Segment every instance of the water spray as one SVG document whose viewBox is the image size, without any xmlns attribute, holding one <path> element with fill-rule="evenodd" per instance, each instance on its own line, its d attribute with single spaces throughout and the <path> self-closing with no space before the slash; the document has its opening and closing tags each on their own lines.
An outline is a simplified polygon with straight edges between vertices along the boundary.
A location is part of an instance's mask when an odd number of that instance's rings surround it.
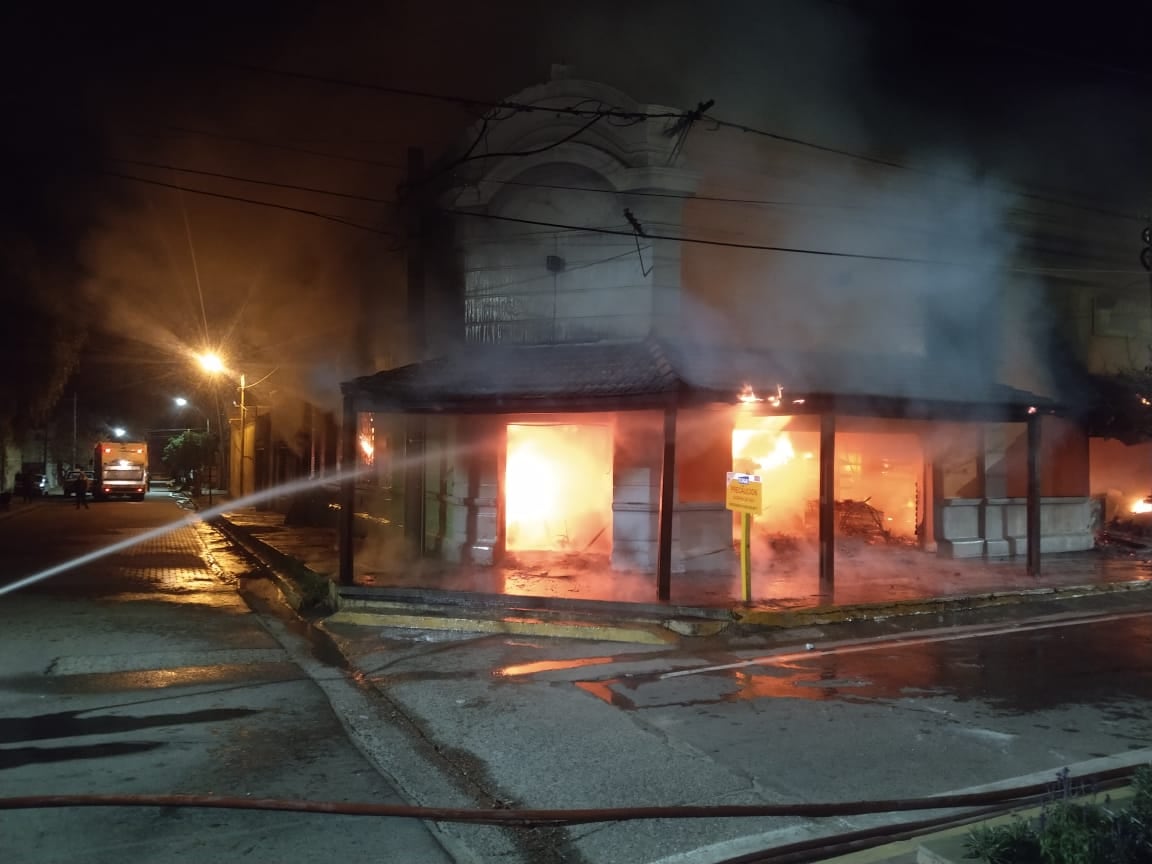
<svg viewBox="0 0 1152 864">
<path fill-rule="evenodd" d="M 276 497 L 297 492 L 336 481 L 352 480 L 363 471 L 343 472 L 323 478 L 308 478 L 292 481 L 199 511 L 179 521 L 166 524 L 111 544 L 102 548 L 22 578 L 12 583 L 0 587 L 0 596 L 9 594 L 104 558 L 152 539 L 160 537 L 199 521 L 206 521 L 221 515 L 229 510 L 251 506 Z"/>
</svg>

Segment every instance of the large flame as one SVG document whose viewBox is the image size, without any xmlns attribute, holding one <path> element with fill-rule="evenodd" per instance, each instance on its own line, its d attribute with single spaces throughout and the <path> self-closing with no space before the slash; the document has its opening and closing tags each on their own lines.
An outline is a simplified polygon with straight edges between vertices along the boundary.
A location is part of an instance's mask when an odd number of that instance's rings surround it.
<svg viewBox="0 0 1152 864">
<path fill-rule="evenodd" d="M 819 433 L 811 421 L 787 416 L 755 416 L 748 412 L 738 411 L 732 437 L 733 471 L 763 475 L 762 512 L 754 518 L 757 530 L 771 535 L 814 536 L 819 496 Z M 921 500 L 920 485 L 923 472 L 923 456 L 917 436 L 894 426 L 888 429 L 838 433 L 836 438 L 835 496 L 838 507 L 854 508 L 869 519 L 865 527 L 874 526 L 900 537 L 915 537 Z"/>
<path fill-rule="evenodd" d="M 610 548 L 611 537 L 612 467 L 611 427 L 604 425 L 543 425 L 511 424 L 508 428 L 508 446 L 505 470 L 504 498 L 507 548 L 511 550 L 558 550 L 582 552 Z"/>
<path fill-rule="evenodd" d="M 1131 512 L 1134 514 L 1140 514 L 1152 512 L 1152 496 L 1150 496 L 1136 501 L 1131 507 Z"/>
<path fill-rule="evenodd" d="M 757 396 L 750 384 L 745 383 L 738 395 L 738 400 L 742 403 L 747 404 L 751 404 L 764 401 L 761 397 Z"/>
</svg>

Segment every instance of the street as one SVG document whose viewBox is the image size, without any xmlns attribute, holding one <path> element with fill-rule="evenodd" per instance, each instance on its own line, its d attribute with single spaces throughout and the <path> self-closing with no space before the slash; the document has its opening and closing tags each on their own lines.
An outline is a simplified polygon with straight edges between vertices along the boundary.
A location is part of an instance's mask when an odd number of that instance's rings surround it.
<svg viewBox="0 0 1152 864">
<path fill-rule="evenodd" d="M 860 638 L 851 627 L 808 628 L 775 637 L 775 648 L 752 638 L 690 649 L 393 630 L 366 634 L 360 628 L 331 626 L 358 667 L 449 753 L 467 754 L 468 764 L 482 766 L 489 791 L 525 807 L 575 808 L 861 801 L 899 799 L 962 791 L 1012 779 L 1046 782 L 1062 770 L 1110 756 L 1131 764 L 1152 763 L 1152 628 L 1147 592 L 1141 591 L 1097 606 L 1081 601 L 1044 607 L 1066 618 L 1026 617 L 969 627 L 944 627 Z M 589 862 L 718 861 L 776 845 L 885 824 L 891 817 L 817 819 L 655 820 L 579 827 L 569 833 L 572 853 Z"/>
<path fill-rule="evenodd" d="M 677 805 L 784 804 L 911 798 L 1039 777 L 1108 757 L 1136 765 L 1152 761 L 1152 617 L 1146 590 L 1095 605 L 1070 603 L 965 626 L 861 629 L 836 625 L 659 646 L 306 623 L 286 612 L 256 563 L 164 493 L 153 492 L 144 503 L 104 502 L 84 511 L 52 498 L 0 518 L 4 584 L 171 522 L 181 527 L 0 598 L 0 717 L 0 797 L 78 793 L 177 794 L 476 808 L 628 808 Z M 716 862 L 771 846 L 890 823 L 893 817 L 653 819 L 522 830 L 417 820 L 213 809 L 122 807 L 0 811 L 0 849 L 6 861 L 309 860 L 323 854 L 345 860 L 583 862 Z"/>
<path fill-rule="evenodd" d="M 347 736 L 323 691 L 300 666 L 309 660 L 302 639 L 253 614 L 238 595 L 235 578 L 205 560 L 215 534 L 203 526 L 191 525 L 0 599 L 0 718 L 0 796 L 71 793 L 184 794 L 406 803 Z M 98 808 L 0 811 L 0 858 L 7 862 L 155 862 L 243 860 L 273 862 L 315 859 L 453 861 L 434 832 L 420 822 L 320 815 L 164 808 Z M 70 502 L 51 498 L 0 520 L 3 582 L 186 515 L 167 493 L 152 493 L 144 503 L 108 502 L 78 512 Z"/>
</svg>

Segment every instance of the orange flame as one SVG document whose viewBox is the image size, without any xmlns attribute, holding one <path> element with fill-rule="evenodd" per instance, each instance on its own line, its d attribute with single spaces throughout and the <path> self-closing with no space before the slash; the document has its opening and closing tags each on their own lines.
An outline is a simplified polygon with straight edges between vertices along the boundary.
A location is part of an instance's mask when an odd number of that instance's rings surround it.
<svg viewBox="0 0 1152 864">
<path fill-rule="evenodd" d="M 507 548 L 511 550 L 576 551 L 610 548 L 612 485 L 611 429 L 605 425 L 547 425 L 509 424 L 508 429 L 508 449 L 505 470 L 504 500 Z"/>
<path fill-rule="evenodd" d="M 1152 512 L 1152 496 L 1136 501 L 1132 506 L 1130 511 L 1134 514 L 1140 514 Z"/>
<path fill-rule="evenodd" d="M 762 401 L 764 400 L 756 395 L 751 385 L 745 383 L 742 388 L 738 396 L 739 401 L 745 404 L 749 404 Z"/>
<path fill-rule="evenodd" d="M 371 436 L 361 433 L 358 437 L 359 447 L 361 451 L 363 460 L 366 465 L 372 465 L 374 462 L 374 443 Z"/>
</svg>

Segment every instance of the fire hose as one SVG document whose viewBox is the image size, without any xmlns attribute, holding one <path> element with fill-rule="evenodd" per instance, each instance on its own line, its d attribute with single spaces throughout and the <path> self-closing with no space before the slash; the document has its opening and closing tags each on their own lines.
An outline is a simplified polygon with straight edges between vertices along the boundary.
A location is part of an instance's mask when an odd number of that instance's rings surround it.
<svg viewBox="0 0 1152 864">
<path fill-rule="evenodd" d="M 340 815 L 409 818 L 431 821 L 526 827 L 564 826 L 594 823 L 660 819 L 700 819 L 766 817 L 798 817 L 817 818 L 913 811 L 1035 804 L 1053 796 L 1054 783 L 1039 783 L 1007 789 L 906 799 L 826 803 L 743 805 L 693 805 L 574 809 L 454 808 L 348 802 L 327 802 L 284 799 L 173 794 L 87 794 L 35 795 L 0 797 L 0 810 L 82 807 L 186 807 L 318 813 Z M 1068 778 L 1066 782 L 1085 788 L 1102 789 L 1123 785 L 1136 770 L 1130 766 Z"/>
</svg>

